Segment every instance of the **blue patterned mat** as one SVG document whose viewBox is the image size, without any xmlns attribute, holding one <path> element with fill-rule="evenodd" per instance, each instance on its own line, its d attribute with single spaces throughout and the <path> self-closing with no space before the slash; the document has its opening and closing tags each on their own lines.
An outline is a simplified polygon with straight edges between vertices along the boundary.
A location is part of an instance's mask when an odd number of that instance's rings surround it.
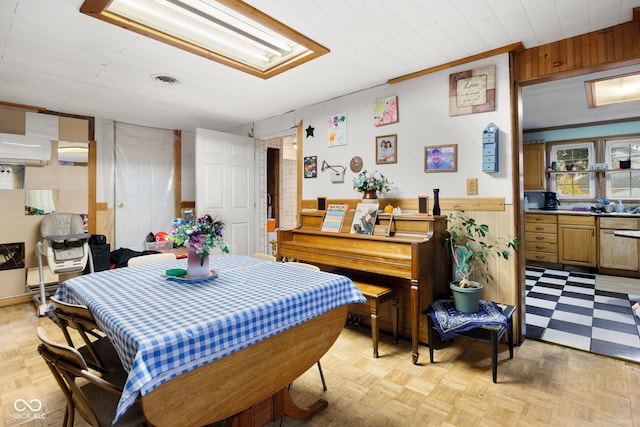
<svg viewBox="0 0 640 427">
<path fill-rule="evenodd" d="M 455 334 L 466 331 L 485 325 L 498 325 L 508 327 L 508 321 L 501 308 L 494 302 L 480 300 L 480 308 L 478 312 L 474 313 L 463 313 L 456 310 L 453 298 L 435 301 L 427 311 L 443 340 L 451 339 Z"/>
</svg>

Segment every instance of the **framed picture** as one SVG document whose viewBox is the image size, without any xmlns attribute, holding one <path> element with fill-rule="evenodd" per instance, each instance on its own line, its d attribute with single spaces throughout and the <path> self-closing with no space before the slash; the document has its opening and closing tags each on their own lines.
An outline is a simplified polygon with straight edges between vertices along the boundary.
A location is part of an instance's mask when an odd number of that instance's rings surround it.
<svg viewBox="0 0 640 427">
<path fill-rule="evenodd" d="M 385 98 L 379 99 L 375 101 L 374 110 L 374 126 L 380 126 L 392 123 L 398 122 L 398 101 L 397 96 L 392 96 Z"/>
<path fill-rule="evenodd" d="M 304 177 L 307 178 L 316 178 L 317 176 L 317 156 L 311 156 L 309 157 L 304 157 Z"/>
<path fill-rule="evenodd" d="M 425 147 L 424 161 L 425 163 L 425 172 L 457 172 L 457 144 L 452 144 L 450 145 L 428 146 Z"/>
<path fill-rule="evenodd" d="M 461 115 L 495 111 L 495 104 L 496 88 L 495 79 L 496 69 L 495 65 L 491 65 L 462 72 L 454 73 L 449 76 L 449 115 L 453 117 Z"/>
<path fill-rule="evenodd" d="M 388 135 L 380 136 L 376 137 L 376 164 L 390 164 L 397 163 L 397 133 L 392 135 Z"/>
</svg>

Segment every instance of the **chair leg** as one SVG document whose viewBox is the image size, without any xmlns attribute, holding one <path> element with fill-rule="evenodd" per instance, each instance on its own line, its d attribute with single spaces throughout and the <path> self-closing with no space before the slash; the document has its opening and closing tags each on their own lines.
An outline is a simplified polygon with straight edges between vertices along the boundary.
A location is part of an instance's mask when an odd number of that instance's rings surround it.
<svg viewBox="0 0 640 427">
<path fill-rule="evenodd" d="M 323 389 L 323 391 L 327 391 L 327 388 L 321 365 L 320 361 L 318 361 L 317 364 L 322 383 Z"/>
</svg>

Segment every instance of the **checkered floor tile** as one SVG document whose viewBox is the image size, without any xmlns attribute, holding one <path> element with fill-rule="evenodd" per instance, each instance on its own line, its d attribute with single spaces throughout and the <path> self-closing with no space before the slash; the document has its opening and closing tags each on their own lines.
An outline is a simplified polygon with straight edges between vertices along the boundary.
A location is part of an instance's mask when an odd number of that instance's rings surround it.
<svg viewBox="0 0 640 427">
<path fill-rule="evenodd" d="M 640 296 L 599 290 L 595 289 L 596 280 L 593 274 L 571 272 L 532 267 L 526 267 L 526 337 L 537 339 L 623 359 L 640 362 L 640 317 L 634 315 L 632 306 L 640 300 Z"/>
</svg>

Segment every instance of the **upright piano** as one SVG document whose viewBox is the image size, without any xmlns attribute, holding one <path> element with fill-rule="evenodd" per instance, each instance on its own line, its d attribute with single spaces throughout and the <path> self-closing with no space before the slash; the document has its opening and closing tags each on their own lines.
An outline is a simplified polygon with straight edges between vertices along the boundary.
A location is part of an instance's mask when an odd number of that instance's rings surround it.
<svg viewBox="0 0 640 427">
<path fill-rule="evenodd" d="M 426 317 L 420 314 L 435 300 L 448 296 L 451 277 L 451 262 L 444 242 L 446 230 L 446 216 L 378 214 L 373 235 L 350 233 L 353 214 L 353 208 L 346 215 L 340 232 L 321 232 L 324 211 L 309 210 L 301 212 L 299 225 L 295 230 L 278 230 L 277 251 L 279 257 L 315 264 L 323 270 L 345 275 L 355 281 L 396 287 L 400 305 L 399 335 L 412 339 L 412 363 L 417 363 L 419 354 L 418 350 L 419 342 L 428 343 Z M 381 330 L 391 331 L 391 315 L 382 313 L 378 319 Z M 367 308 L 362 305 L 353 305 L 348 311 L 362 315 L 363 320 L 367 319 Z"/>
</svg>

